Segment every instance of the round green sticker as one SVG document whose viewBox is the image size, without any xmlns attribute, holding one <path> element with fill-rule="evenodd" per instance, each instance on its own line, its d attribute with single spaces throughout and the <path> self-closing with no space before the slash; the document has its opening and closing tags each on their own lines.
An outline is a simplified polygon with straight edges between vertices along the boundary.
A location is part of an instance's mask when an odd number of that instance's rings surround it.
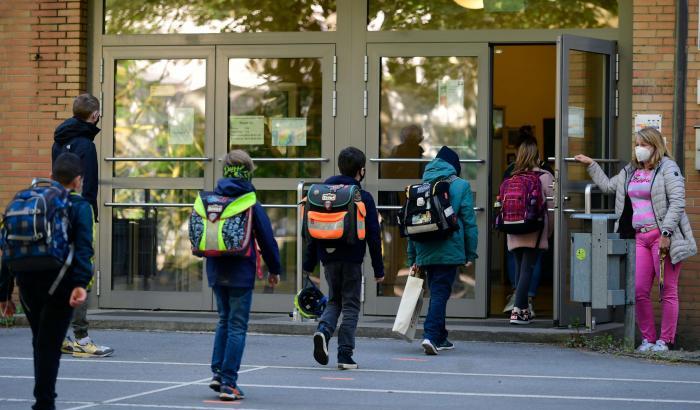
<svg viewBox="0 0 700 410">
<path fill-rule="evenodd" d="M 586 257 L 586 251 L 584 248 L 580 248 L 576 250 L 576 258 L 579 260 L 583 261 Z"/>
</svg>

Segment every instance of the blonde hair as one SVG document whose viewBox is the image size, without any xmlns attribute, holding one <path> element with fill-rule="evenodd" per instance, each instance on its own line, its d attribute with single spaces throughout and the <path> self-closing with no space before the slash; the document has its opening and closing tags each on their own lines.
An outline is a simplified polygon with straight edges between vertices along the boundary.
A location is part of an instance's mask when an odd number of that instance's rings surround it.
<svg viewBox="0 0 700 410">
<path fill-rule="evenodd" d="M 637 160 L 635 150 L 637 138 L 649 145 L 654 147 L 654 152 L 648 162 L 654 169 L 656 167 L 664 156 L 673 159 L 667 149 L 662 134 L 656 129 L 652 127 L 647 127 L 642 129 L 634 134 L 632 150 L 632 163 L 636 168 L 640 169 L 645 166 Z"/>
<path fill-rule="evenodd" d="M 539 166 L 539 153 L 536 139 L 531 137 L 523 140 L 523 142 L 518 147 L 513 173 L 516 173 L 534 169 Z"/>
</svg>

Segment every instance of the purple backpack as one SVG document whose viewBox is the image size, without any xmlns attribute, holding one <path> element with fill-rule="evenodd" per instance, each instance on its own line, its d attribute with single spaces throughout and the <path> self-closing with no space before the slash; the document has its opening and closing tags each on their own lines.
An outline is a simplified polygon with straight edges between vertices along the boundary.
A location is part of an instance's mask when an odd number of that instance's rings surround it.
<svg viewBox="0 0 700 410">
<path fill-rule="evenodd" d="M 543 198 L 543 189 L 540 177 L 543 173 L 539 171 L 525 171 L 516 173 L 505 179 L 500 186 L 496 206 L 497 210 L 494 227 L 499 231 L 509 234 L 523 234 L 541 231 L 544 226 L 544 220 L 546 209 L 546 203 Z"/>
</svg>

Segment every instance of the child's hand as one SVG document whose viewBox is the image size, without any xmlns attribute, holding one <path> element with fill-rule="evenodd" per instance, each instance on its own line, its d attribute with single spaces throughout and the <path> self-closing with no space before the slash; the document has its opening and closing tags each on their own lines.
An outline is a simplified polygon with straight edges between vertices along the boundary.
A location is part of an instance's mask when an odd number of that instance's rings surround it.
<svg viewBox="0 0 700 410">
<path fill-rule="evenodd" d="M 465 267 L 468 268 L 472 266 L 473 264 L 473 262 L 471 261 L 469 261 L 465 263 Z"/>
<path fill-rule="evenodd" d="M 278 285 L 280 281 L 280 275 L 278 274 L 276 275 L 268 273 L 268 277 L 267 279 L 270 286 L 274 287 Z"/>
<path fill-rule="evenodd" d="M 77 287 L 73 289 L 73 290 L 70 296 L 69 302 L 70 306 L 74 308 L 81 305 L 85 302 L 87 297 L 87 293 L 85 289 L 81 287 Z"/>
<path fill-rule="evenodd" d="M 384 281 L 385 277 L 383 276 L 381 277 L 375 277 L 375 282 L 378 283 L 382 283 Z"/>
</svg>

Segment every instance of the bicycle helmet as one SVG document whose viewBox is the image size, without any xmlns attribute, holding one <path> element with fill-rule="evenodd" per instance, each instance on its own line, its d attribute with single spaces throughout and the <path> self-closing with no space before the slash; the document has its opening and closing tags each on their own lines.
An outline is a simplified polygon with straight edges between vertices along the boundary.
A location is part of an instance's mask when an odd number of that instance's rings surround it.
<svg viewBox="0 0 700 410">
<path fill-rule="evenodd" d="M 328 298 L 315 286 L 313 285 L 304 288 L 298 292 L 294 299 L 294 303 L 297 310 L 303 317 L 310 319 L 320 317 L 326 306 Z"/>
</svg>

